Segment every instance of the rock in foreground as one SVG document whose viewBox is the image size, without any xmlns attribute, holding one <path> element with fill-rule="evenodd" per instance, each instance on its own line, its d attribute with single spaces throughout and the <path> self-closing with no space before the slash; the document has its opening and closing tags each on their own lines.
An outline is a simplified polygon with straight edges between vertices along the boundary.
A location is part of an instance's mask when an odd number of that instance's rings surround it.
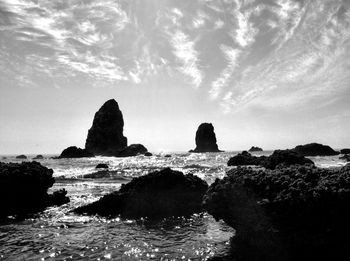
<svg viewBox="0 0 350 261">
<path fill-rule="evenodd" d="M 350 256 L 348 236 L 350 232 L 350 225 L 348 221 L 350 217 L 349 207 L 350 203 L 350 166 L 337 169 L 322 169 L 310 166 L 291 167 L 272 170 L 254 170 L 250 168 L 239 168 L 230 170 L 224 179 L 215 181 L 209 188 L 204 198 L 204 208 L 217 219 L 221 219 L 236 229 L 236 234 L 231 243 L 235 259 L 242 260 L 349 260 Z"/>
<path fill-rule="evenodd" d="M 303 145 L 299 145 L 294 148 L 294 152 L 295 151 L 304 156 L 332 156 L 337 155 L 340 153 L 334 150 L 329 146 L 316 143 L 311 143 L 309 144 Z"/>
<path fill-rule="evenodd" d="M 133 179 L 131 182 L 121 186 L 120 190 L 107 195 L 95 202 L 85 206 L 79 207 L 73 211 L 77 213 L 94 215 L 97 214 L 102 216 L 111 217 L 119 215 L 126 218 L 138 218 L 143 217 L 156 218 L 187 215 L 202 211 L 202 198 L 208 187 L 207 183 L 199 178 L 191 174 L 185 175 L 178 171 L 174 171 L 168 168 Z"/>
<path fill-rule="evenodd" d="M 303 156 L 292 150 L 275 150 L 273 154 L 267 157 L 265 156 L 256 157 L 245 151 L 229 159 L 228 166 L 239 166 L 256 165 L 264 167 L 270 169 L 275 169 L 279 165 L 288 166 L 292 165 L 296 165 L 315 164 L 311 160 L 306 158 Z"/>
<path fill-rule="evenodd" d="M 54 170 L 46 168 L 37 162 L 7 163 L 0 163 L 0 217 L 4 217 L 12 215 L 21 216 L 43 210 L 46 207 L 54 205 L 60 205 L 69 202 L 69 200 L 66 196 L 66 190 L 61 190 L 57 191 L 50 195 L 46 191 L 56 182 L 52 176 Z"/>
<path fill-rule="evenodd" d="M 195 143 L 196 141 L 196 147 L 195 149 L 190 151 L 191 152 L 221 152 L 218 148 L 216 137 L 213 125 L 210 123 L 202 123 L 198 128 L 196 132 Z"/>
<path fill-rule="evenodd" d="M 85 149 L 91 152 L 96 155 L 113 156 L 117 154 L 120 150 L 124 149 L 127 145 L 127 138 L 123 136 L 123 132 L 124 122 L 122 112 L 120 111 L 118 103 L 113 99 L 112 99 L 105 102 L 101 108 L 95 114 L 92 126 L 88 132 L 88 135 L 86 140 Z"/>
<path fill-rule="evenodd" d="M 88 151 L 84 149 L 79 148 L 75 146 L 71 146 L 63 150 L 61 154 L 58 158 L 77 158 L 90 157 L 94 157 L 94 155 Z"/>
<path fill-rule="evenodd" d="M 249 152 L 259 152 L 263 151 L 263 149 L 259 147 L 252 146 L 249 150 Z"/>
</svg>

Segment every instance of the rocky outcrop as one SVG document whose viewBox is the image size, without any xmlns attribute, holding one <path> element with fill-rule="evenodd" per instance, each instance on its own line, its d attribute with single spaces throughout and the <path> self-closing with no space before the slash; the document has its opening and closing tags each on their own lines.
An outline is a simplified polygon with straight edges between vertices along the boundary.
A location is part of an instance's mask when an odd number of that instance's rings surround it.
<svg viewBox="0 0 350 261">
<path fill-rule="evenodd" d="M 315 164 L 311 160 L 306 158 L 303 156 L 292 150 L 275 150 L 273 154 L 267 157 L 265 156 L 255 157 L 257 156 L 252 156 L 249 152 L 245 151 L 235 156 L 230 158 L 228 162 L 228 166 L 239 166 L 256 165 L 264 167 L 270 169 L 275 169 L 279 165 L 288 166 L 292 165 L 296 165 Z"/>
<path fill-rule="evenodd" d="M 221 219 L 236 229 L 236 236 L 232 238 L 231 244 L 235 259 L 240 260 L 346 260 L 350 258 L 348 235 L 350 231 L 350 213 L 349 209 L 350 199 L 350 165 L 336 169 L 322 169 L 311 166 L 296 166 L 272 170 L 254 169 L 245 167 L 230 170 L 222 180 L 217 179 L 209 188 L 204 198 L 204 208 L 217 219 Z"/>
<path fill-rule="evenodd" d="M 20 155 L 16 156 L 16 159 L 27 159 L 27 156 L 25 155 Z"/>
<path fill-rule="evenodd" d="M 259 147 L 252 146 L 249 150 L 249 152 L 259 152 L 263 151 L 263 149 Z"/>
<path fill-rule="evenodd" d="M 48 194 L 47 191 L 53 185 L 55 181 L 52 175 L 54 171 L 43 166 L 39 163 L 34 161 L 33 162 L 11 163 L 0 163 L 0 217 L 13 216 L 23 216 L 40 211 L 49 206 L 56 205 L 60 205 L 69 202 L 69 198 L 66 195 L 67 191 L 63 190 L 56 191 L 52 194 Z"/>
<path fill-rule="evenodd" d="M 121 186 L 120 190 L 107 195 L 103 197 L 99 200 L 91 204 L 77 208 L 74 212 L 81 214 L 99 215 L 109 217 L 120 215 L 126 218 L 138 218 L 143 217 L 156 218 L 187 215 L 202 211 L 202 198 L 208 187 L 207 183 L 199 178 L 191 174 L 185 175 L 178 171 L 174 171 L 168 168 L 139 177 L 135 178 L 130 182 Z"/>
<path fill-rule="evenodd" d="M 335 151 L 329 146 L 316 143 L 312 143 L 304 145 L 299 145 L 294 148 L 294 152 L 295 151 L 304 156 L 330 156 L 337 155 L 340 153 L 336 151 Z"/>
<path fill-rule="evenodd" d="M 105 102 L 101 108 L 95 114 L 92 126 L 88 132 L 88 135 L 86 140 L 85 149 L 96 155 L 113 156 L 117 154 L 120 150 L 124 149 L 127 145 L 127 138 L 123 136 L 123 132 L 124 122 L 122 112 L 120 111 L 118 103 L 113 99 L 112 99 Z"/>
<path fill-rule="evenodd" d="M 44 159 L 44 157 L 43 156 L 39 154 L 40 155 L 36 155 L 33 159 L 37 159 L 35 160 L 40 159 Z"/>
<path fill-rule="evenodd" d="M 146 153 L 147 153 L 147 148 L 146 148 L 141 144 L 132 144 L 114 154 L 114 156 L 119 157 L 128 157 L 132 156 L 143 155 Z"/>
<path fill-rule="evenodd" d="M 196 141 L 196 147 L 194 150 L 190 150 L 190 152 L 221 152 L 218 148 L 216 137 L 213 125 L 210 123 L 201 123 L 196 132 L 195 143 Z"/>
<path fill-rule="evenodd" d="M 348 154 L 346 154 L 338 158 L 344 160 L 348 162 L 350 162 L 350 155 Z"/>
<path fill-rule="evenodd" d="M 85 149 L 82 149 L 75 146 L 71 146 L 63 150 L 59 157 L 57 158 L 79 158 L 90 157 L 94 157 L 94 155 Z"/>
<path fill-rule="evenodd" d="M 341 149 L 340 152 L 342 154 L 350 154 L 350 149 Z"/>
<path fill-rule="evenodd" d="M 99 163 L 98 166 L 97 164 L 95 168 L 98 169 L 107 169 L 110 167 L 108 165 L 103 163 Z"/>
<path fill-rule="evenodd" d="M 143 154 L 148 157 L 153 156 L 153 154 L 149 152 L 147 152 Z"/>
</svg>

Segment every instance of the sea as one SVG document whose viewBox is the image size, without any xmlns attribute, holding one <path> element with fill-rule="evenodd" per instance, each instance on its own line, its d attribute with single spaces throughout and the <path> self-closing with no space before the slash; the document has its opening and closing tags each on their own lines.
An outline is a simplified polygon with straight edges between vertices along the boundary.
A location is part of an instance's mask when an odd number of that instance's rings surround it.
<svg viewBox="0 0 350 261">
<path fill-rule="evenodd" d="M 145 219 L 131 220 L 118 218 L 107 219 L 96 216 L 77 215 L 69 212 L 75 208 L 95 201 L 106 194 L 119 189 L 121 184 L 129 182 L 133 178 L 167 167 L 180 171 L 186 174 L 191 173 L 205 180 L 211 185 L 217 178 L 221 179 L 230 168 L 227 164 L 228 159 L 239 152 L 232 151 L 219 153 L 183 153 L 179 152 L 166 154 L 162 153 L 148 157 L 140 156 L 123 158 L 107 157 L 102 157 L 71 159 L 51 159 L 52 155 L 43 155 L 44 159 L 36 160 L 45 166 L 54 170 L 55 183 L 50 190 L 65 188 L 68 192 L 70 203 L 57 207 L 51 207 L 27 219 L 20 221 L 10 218 L 0 221 L 0 260 L 206 260 L 213 256 L 225 255 L 229 250 L 229 240 L 235 233 L 234 228 L 229 227 L 222 221 L 217 221 L 207 213 L 194 214 L 190 217 L 167 218 L 159 221 L 153 221 Z M 329 157 L 310 157 L 318 167 L 327 168 L 343 166 L 347 163 L 338 156 Z M 14 155 L 0 155 L 0 162 L 23 162 Z M 105 163 L 109 165 L 109 170 L 100 172 L 95 168 L 98 163 Z M 272 151 L 252 153 L 257 156 L 264 155 L 270 155 Z M 35 155 L 28 155 L 27 161 L 32 161 Z"/>
</svg>

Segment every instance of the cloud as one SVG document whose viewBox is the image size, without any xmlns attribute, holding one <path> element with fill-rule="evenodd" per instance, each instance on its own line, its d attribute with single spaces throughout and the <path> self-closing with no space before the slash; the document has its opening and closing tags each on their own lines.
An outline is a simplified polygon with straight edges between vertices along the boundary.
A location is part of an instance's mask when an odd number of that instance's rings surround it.
<svg viewBox="0 0 350 261">
<path fill-rule="evenodd" d="M 223 70 L 218 78 L 211 84 L 211 88 L 209 92 L 211 98 L 213 99 L 217 99 L 219 95 L 222 91 L 222 88 L 224 88 L 231 78 L 233 73 L 235 69 L 238 65 L 238 59 L 241 52 L 239 49 L 234 49 L 230 47 L 223 45 L 221 47 L 222 53 L 223 51 L 224 56 L 228 63 L 227 67 Z"/>
<path fill-rule="evenodd" d="M 199 87 L 202 81 L 203 75 L 198 65 L 199 61 L 198 57 L 199 55 L 198 51 L 195 50 L 195 42 L 190 40 L 189 36 L 180 30 L 176 30 L 173 34 L 170 35 L 171 39 L 171 43 L 174 49 L 173 53 L 178 59 L 181 64 L 179 69 L 182 73 L 190 77 L 192 83 L 195 87 Z"/>
</svg>

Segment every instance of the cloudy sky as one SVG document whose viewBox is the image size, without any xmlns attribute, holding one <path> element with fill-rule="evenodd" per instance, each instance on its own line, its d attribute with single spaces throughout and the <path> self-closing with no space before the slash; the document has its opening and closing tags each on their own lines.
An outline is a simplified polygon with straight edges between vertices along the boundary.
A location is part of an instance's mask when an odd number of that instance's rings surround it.
<svg viewBox="0 0 350 261">
<path fill-rule="evenodd" d="M 152 151 L 176 151 L 194 148 L 194 136 L 197 126 L 202 122 L 213 122 L 220 149 L 241 150 L 257 145 L 267 149 L 286 148 L 312 141 L 326 143 L 336 148 L 350 146 L 350 0 L 118 0 L 0 0 L 0 153 L 57 153 L 69 145 L 83 146 L 95 112 L 107 99 L 116 98 L 125 118 L 125 134 L 131 143 L 142 143 Z"/>
</svg>

